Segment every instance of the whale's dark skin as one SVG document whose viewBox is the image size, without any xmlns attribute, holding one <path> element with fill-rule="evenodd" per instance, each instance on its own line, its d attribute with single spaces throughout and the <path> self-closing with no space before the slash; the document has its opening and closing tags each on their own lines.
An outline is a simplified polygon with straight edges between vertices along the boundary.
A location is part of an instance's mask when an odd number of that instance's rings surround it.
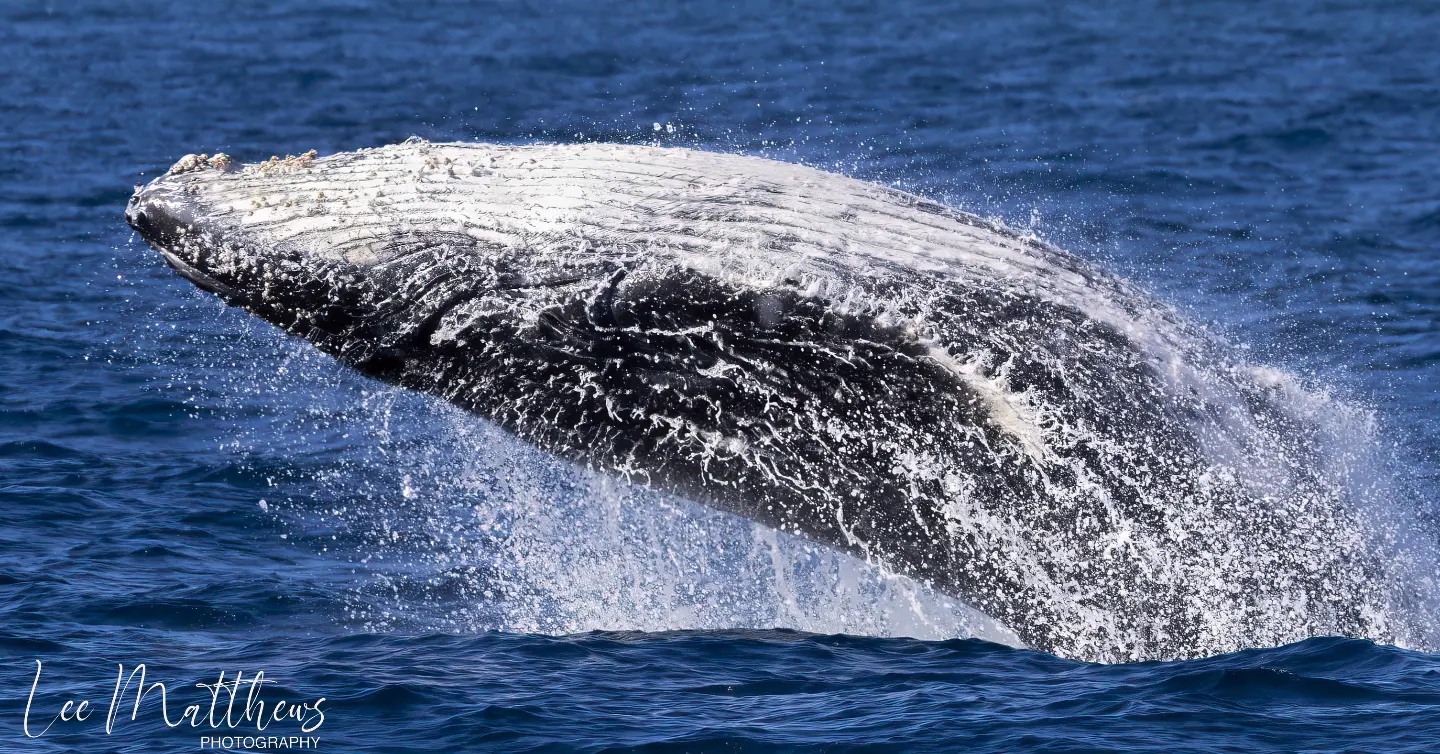
<svg viewBox="0 0 1440 754">
<path fill-rule="evenodd" d="M 1302 388 L 1282 373 L 1243 364 L 1228 348 L 1114 277 L 1033 238 L 911 195 L 794 165 L 686 150 L 601 145 L 514 147 L 411 143 L 318 159 L 310 155 L 240 168 L 223 158 L 189 157 L 131 198 L 126 218 L 184 277 L 377 379 L 442 397 L 552 453 L 811 538 L 923 581 L 1003 621 L 1030 646 L 1072 657 L 1101 660 L 1186 657 L 1332 632 L 1389 640 L 1399 628 L 1369 533 L 1324 465 L 1321 430 L 1292 407 Z"/>
</svg>

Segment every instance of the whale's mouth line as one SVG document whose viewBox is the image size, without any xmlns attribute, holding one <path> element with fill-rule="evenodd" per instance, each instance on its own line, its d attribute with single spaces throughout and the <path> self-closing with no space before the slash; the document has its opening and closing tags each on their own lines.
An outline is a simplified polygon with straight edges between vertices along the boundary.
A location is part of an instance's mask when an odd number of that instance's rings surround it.
<svg viewBox="0 0 1440 754">
<path fill-rule="evenodd" d="M 183 277 L 200 288 L 218 295 L 225 299 L 229 300 L 237 298 L 237 292 L 234 288 L 223 283 L 188 263 L 172 252 L 162 248 L 155 249 L 162 255 L 169 265 Z"/>
</svg>

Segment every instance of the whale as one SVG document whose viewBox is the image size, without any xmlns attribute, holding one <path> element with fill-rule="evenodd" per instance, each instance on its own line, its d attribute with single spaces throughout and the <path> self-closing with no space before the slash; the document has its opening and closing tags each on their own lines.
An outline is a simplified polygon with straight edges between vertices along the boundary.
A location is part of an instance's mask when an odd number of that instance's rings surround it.
<svg viewBox="0 0 1440 754">
<path fill-rule="evenodd" d="M 746 155 L 653 145 L 433 143 L 416 140 L 319 157 L 315 151 L 244 164 L 225 155 L 188 154 L 128 200 L 126 221 L 180 276 L 371 378 L 443 399 L 550 453 L 595 471 L 736 514 L 852 555 L 961 601 L 1002 622 L 1031 648 L 1081 660 L 1112 661 L 1192 657 L 1331 634 L 1396 642 L 1406 629 L 1387 560 L 1377 547 L 1383 529 L 1355 498 L 1345 440 L 1336 438 L 1326 397 L 1287 372 L 1250 361 L 1245 352 L 1118 275 L 1030 233 L 902 190 L 799 164 Z"/>
</svg>

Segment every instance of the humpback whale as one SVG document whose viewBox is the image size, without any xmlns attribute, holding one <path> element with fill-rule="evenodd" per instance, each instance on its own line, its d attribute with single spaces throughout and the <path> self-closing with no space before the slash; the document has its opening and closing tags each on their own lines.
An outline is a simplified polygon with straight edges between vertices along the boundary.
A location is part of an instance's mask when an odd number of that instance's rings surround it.
<svg viewBox="0 0 1440 754">
<path fill-rule="evenodd" d="M 496 145 L 414 141 L 322 157 L 312 153 L 242 165 L 225 156 L 188 155 L 130 199 L 126 219 L 183 277 L 376 379 L 450 400 L 554 455 L 832 546 L 958 598 L 1003 622 L 1031 647 L 1071 657 L 1101 661 L 1189 657 L 1331 633 L 1395 641 L 1403 627 L 1373 525 L 1349 497 L 1346 460 L 1316 416 L 1320 399 L 1284 372 L 1251 364 L 1224 341 L 1123 280 L 1037 237 L 912 194 L 805 166 L 740 155 L 639 145 Z"/>
</svg>

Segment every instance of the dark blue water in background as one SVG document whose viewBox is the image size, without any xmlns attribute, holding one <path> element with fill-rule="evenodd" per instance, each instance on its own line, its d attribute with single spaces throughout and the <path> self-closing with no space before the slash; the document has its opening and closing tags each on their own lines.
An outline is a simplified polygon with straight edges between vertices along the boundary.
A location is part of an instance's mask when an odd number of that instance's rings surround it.
<svg viewBox="0 0 1440 754">
<path fill-rule="evenodd" d="M 435 531 L 430 513 L 408 514 L 413 483 L 444 491 L 457 418 L 428 402 L 362 382 L 193 290 L 134 239 L 121 218 L 129 192 L 186 153 L 223 150 L 241 159 L 377 145 L 405 138 L 649 142 L 768 154 L 897 184 L 1035 231 L 1126 274 L 1280 366 L 1307 375 L 1373 412 L 1392 444 L 1395 507 L 1434 516 L 1440 430 L 1431 412 L 1440 376 L 1440 16 L 1422 3 L 1157 4 L 817 4 L 807 8 L 695 3 L 236 3 L 7 2 L 0 6 L 0 523 L 0 751 L 194 751 L 204 730 L 165 727 L 152 701 L 107 736 L 100 722 L 118 664 L 144 663 L 189 703 L 220 670 L 266 671 L 274 698 L 326 699 L 321 751 L 1353 750 L 1440 751 L 1440 657 L 1335 638 L 1190 662 L 1095 667 L 976 640 L 935 641 L 757 630 L 572 633 L 561 628 L 689 627 L 686 617 L 608 624 L 605 615 L 546 619 L 487 612 L 490 580 L 468 537 Z M 37 658 L 45 664 L 32 720 L 45 724 L 66 698 L 91 698 L 101 713 L 29 740 L 19 727 Z M 503 505 L 474 492 L 462 505 Z"/>
</svg>

